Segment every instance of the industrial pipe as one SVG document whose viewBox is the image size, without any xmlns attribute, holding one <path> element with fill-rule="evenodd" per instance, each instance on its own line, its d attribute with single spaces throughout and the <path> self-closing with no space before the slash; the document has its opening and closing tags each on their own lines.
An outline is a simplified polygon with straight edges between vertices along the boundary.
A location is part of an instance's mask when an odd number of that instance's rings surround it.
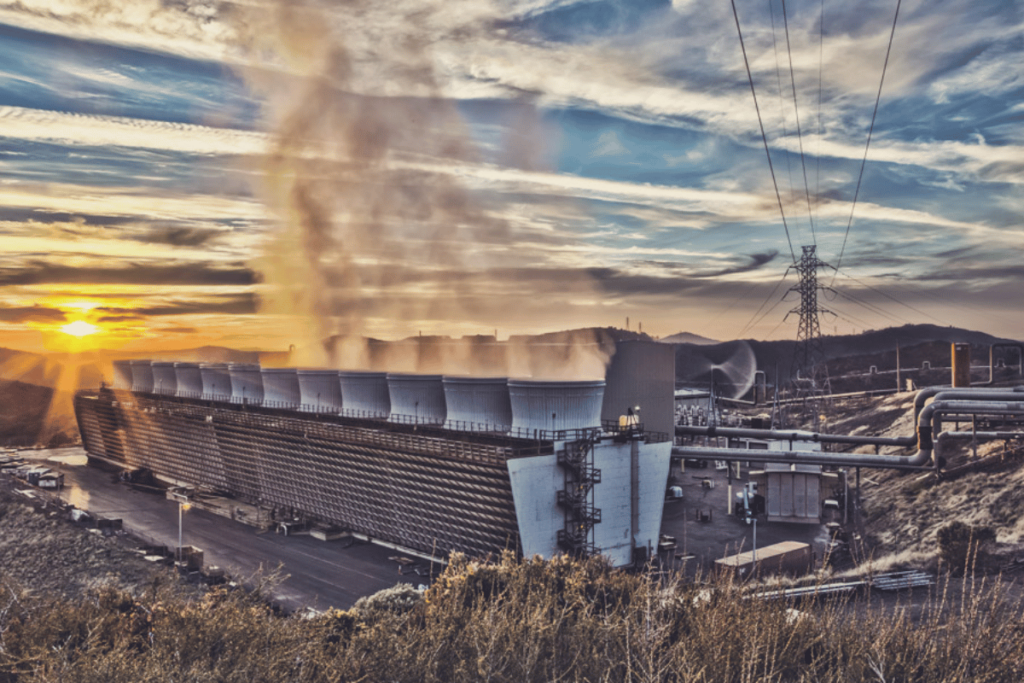
<svg viewBox="0 0 1024 683">
<path fill-rule="evenodd" d="M 990 386 L 994 383 L 995 371 L 995 366 L 994 351 L 998 348 L 1015 348 L 1018 352 L 1018 366 L 1019 374 L 1024 375 L 1024 345 L 1016 343 L 995 343 L 990 346 L 989 355 L 989 377 L 988 381 L 976 384 L 976 386 Z M 1018 387 L 1018 389 L 1024 389 L 1024 387 Z"/>
<path fill-rule="evenodd" d="M 718 401 L 751 406 L 758 406 L 760 403 L 758 389 L 760 386 L 762 398 L 766 396 L 767 381 L 765 371 L 757 370 L 754 374 L 754 381 L 753 386 L 754 396 L 753 400 L 745 400 L 738 398 L 732 398 L 718 397 Z M 760 384 L 757 382 L 760 376 Z"/>
<path fill-rule="evenodd" d="M 861 436 L 824 434 L 815 432 L 707 426 L 678 425 L 676 429 L 676 435 L 693 435 L 767 439 L 783 441 L 803 441 L 857 445 L 866 445 L 908 447 L 917 444 L 917 436 L 893 437 Z M 915 423 L 918 419 L 927 399 L 934 397 L 936 401 L 951 400 L 966 400 L 978 402 L 1023 400 L 1024 385 L 1011 389 L 962 389 L 952 390 L 948 387 L 931 387 L 920 390 L 915 398 L 914 415 Z"/>
<path fill-rule="evenodd" d="M 1021 400 L 1021 394 L 1024 390 L 1024 385 L 1012 388 L 963 388 L 953 389 L 947 385 L 928 387 L 920 390 L 915 397 L 914 410 L 915 421 L 929 398 L 935 397 L 937 400 L 954 399 L 988 401 L 993 400 L 998 401 Z"/>
<path fill-rule="evenodd" d="M 835 443 L 859 445 L 913 446 L 916 442 L 916 436 L 902 437 L 882 437 L 826 434 L 814 432 L 765 429 L 719 427 L 715 426 L 700 426 L 678 425 L 676 429 L 676 435 L 698 435 L 727 437 L 750 438 L 784 441 L 807 441 L 825 443 Z"/>
<path fill-rule="evenodd" d="M 924 469 L 932 458 L 935 447 L 935 438 L 944 439 L 943 435 L 938 433 L 941 428 L 942 416 L 946 414 L 959 414 L 1012 415 L 1024 413 L 1024 401 L 973 401 L 935 400 L 920 411 L 917 421 L 917 453 L 907 456 L 859 454 L 854 455 L 801 451 L 773 451 L 718 448 L 678 447 L 672 449 L 673 456 L 686 458 L 728 460 L 741 460 L 753 462 L 794 463 L 804 464 L 903 469 Z M 791 432 L 792 436 L 801 438 L 793 440 L 806 440 L 812 433 Z"/>
</svg>

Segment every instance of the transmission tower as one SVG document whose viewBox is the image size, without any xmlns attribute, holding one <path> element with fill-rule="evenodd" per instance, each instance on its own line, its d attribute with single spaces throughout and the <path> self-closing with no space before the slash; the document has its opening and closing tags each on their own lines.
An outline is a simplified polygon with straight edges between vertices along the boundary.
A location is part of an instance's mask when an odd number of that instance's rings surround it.
<svg viewBox="0 0 1024 683">
<path fill-rule="evenodd" d="M 798 314 L 799 322 L 792 372 L 798 395 L 813 399 L 810 408 L 814 410 L 816 424 L 820 411 L 816 399 L 830 392 L 827 368 L 824 367 L 824 352 L 822 343 L 819 318 L 820 314 L 834 314 L 818 304 L 818 291 L 828 289 L 818 283 L 818 270 L 831 267 L 816 256 L 816 245 L 802 246 L 802 257 L 794 267 L 799 276 L 799 282 L 789 290 L 798 294 L 800 298 L 799 306 L 786 315 Z"/>
<path fill-rule="evenodd" d="M 819 314 L 832 312 L 818 305 L 818 291 L 825 288 L 818 284 L 817 270 L 830 267 L 816 256 L 816 245 L 802 246 L 802 257 L 795 267 L 800 281 L 789 291 L 798 292 L 800 299 L 799 306 L 789 313 L 799 315 L 799 322 L 793 371 L 809 378 L 813 376 L 815 367 L 824 357 L 821 338 Z"/>
</svg>

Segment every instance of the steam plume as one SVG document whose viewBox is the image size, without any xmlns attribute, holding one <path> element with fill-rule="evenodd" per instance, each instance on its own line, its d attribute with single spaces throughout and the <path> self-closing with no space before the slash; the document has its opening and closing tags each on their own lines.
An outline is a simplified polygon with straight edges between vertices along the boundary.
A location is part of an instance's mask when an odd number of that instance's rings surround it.
<svg viewBox="0 0 1024 683">
<path fill-rule="evenodd" d="M 263 191 L 281 226 L 256 266 L 269 286 L 264 305 L 267 312 L 300 318 L 305 324 L 296 332 L 300 363 L 356 368 L 385 363 L 387 369 L 424 370 L 418 356 L 402 358 L 398 350 L 373 360 L 364 340 L 370 328 L 389 320 L 396 329 L 415 320 L 455 325 L 477 319 L 482 305 L 509 306 L 514 299 L 493 287 L 478 297 L 490 267 L 497 265 L 511 239 L 511 227 L 457 179 L 460 167 L 481 162 L 467 128 L 452 100 L 445 98 L 436 57 L 432 52 L 437 26 L 450 25 L 452 18 L 434 22 L 434 13 L 453 11 L 451 5 L 428 6 L 358 0 L 330 9 L 315 3 L 281 1 L 269 15 L 248 15 L 243 21 L 253 49 L 270 51 L 279 57 L 289 76 L 253 70 L 249 79 L 265 95 L 274 148 L 267 156 Z M 470 350 L 447 343 L 440 371 L 508 373 L 508 362 L 482 369 Z M 552 374 L 596 374 L 594 365 L 603 370 L 603 358 L 587 359 L 585 353 L 572 355 L 583 359 Z M 508 156 L 524 164 L 538 156 L 529 146 L 542 144 L 536 136 L 526 144 L 519 135 Z M 460 3 L 468 17 L 455 33 L 486 30 L 467 3 Z M 537 130 L 531 106 L 522 106 L 519 113 L 525 129 Z"/>
</svg>

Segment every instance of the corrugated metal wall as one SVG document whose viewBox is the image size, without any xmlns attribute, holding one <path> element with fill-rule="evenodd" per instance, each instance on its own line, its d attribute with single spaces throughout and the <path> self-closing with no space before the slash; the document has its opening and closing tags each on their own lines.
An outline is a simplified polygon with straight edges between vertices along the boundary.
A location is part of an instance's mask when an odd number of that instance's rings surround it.
<svg viewBox="0 0 1024 683">
<path fill-rule="evenodd" d="M 146 466 L 158 474 L 184 483 L 217 488 L 263 507 L 304 514 L 310 520 L 328 523 L 428 553 L 460 551 L 476 556 L 508 549 L 519 551 L 518 528 L 505 461 L 515 450 L 488 442 L 452 441 L 437 435 L 311 419 L 267 411 L 224 408 L 183 400 L 160 401 L 136 397 L 133 402 L 115 402 L 112 392 L 103 392 L 97 397 L 79 393 L 74 404 L 88 453 L 122 462 L 131 468 Z M 125 449 L 111 449 L 107 432 L 124 435 Z"/>
<path fill-rule="evenodd" d="M 601 412 L 601 419 L 615 421 L 631 407 L 640 406 L 640 420 L 646 430 L 674 435 L 675 349 L 673 345 L 642 341 L 625 341 L 618 343 L 606 373 L 606 385 Z"/>
</svg>

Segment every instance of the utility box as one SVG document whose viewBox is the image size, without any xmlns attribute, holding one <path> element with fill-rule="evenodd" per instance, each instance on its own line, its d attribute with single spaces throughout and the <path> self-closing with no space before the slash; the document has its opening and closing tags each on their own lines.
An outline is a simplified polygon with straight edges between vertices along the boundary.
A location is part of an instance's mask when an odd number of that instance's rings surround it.
<svg viewBox="0 0 1024 683">
<path fill-rule="evenodd" d="M 194 546 L 184 546 L 177 549 L 177 559 L 187 571 L 198 571 L 202 569 L 204 561 L 204 552 L 200 549 Z"/>
<path fill-rule="evenodd" d="M 747 552 L 741 553 L 720 559 L 715 561 L 716 568 L 727 573 L 731 573 L 738 579 L 745 579 L 755 574 L 763 576 L 770 574 L 784 573 L 801 575 L 813 569 L 814 559 L 813 550 L 809 544 L 795 541 L 785 541 Z"/>
<path fill-rule="evenodd" d="M 816 465 L 767 463 L 759 479 L 763 476 L 765 497 L 765 509 L 768 522 L 789 522 L 811 524 L 821 523 L 822 487 L 822 468 Z"/>
</svg>

